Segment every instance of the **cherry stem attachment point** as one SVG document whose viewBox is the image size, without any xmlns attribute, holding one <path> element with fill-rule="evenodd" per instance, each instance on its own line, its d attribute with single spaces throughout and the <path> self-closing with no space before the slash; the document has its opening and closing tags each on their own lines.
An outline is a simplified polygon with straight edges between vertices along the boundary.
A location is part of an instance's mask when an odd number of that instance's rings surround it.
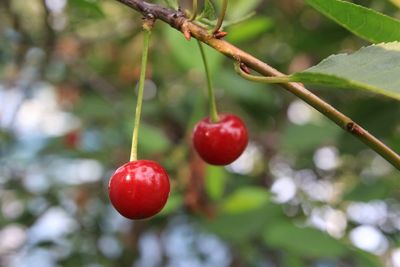
<svg viewBox="0 0 400 267">
<path fill-rule="evenodd" d="M 222 5 L 221 13 L 220 14 L 218 18 L 218 20 L 212 32 L 215 34 L 216 33 L 219 31 L 223 23 L 226 13 L 228 2 L 228 0 L 223 0 Z"/>
<path fill-rule="evenodd" d="M 214 92 L 211 79 L 211 75 L 208 66 L 208 64 L 205 52 L 202 43 L 199 41 L 197 41 L 202 58 L 206 75 L 207 79 L 208 93 L 210 106 L 209 107 L 209 113 L 211 121 L 215 123 L 219 121 L 219 118 L 216 105 L 216 101 Z"/>
<path fill-rule="evenodd" d="M 138 143 L 138 138 L 140 123 L 143 98 L 145 78 L 148 55 L 149 42 L 151 35 L 151 31 L 154 21 L 154 19 L 149 18 L 145 18 L 143 24 L 143 31 L 144 35 L 143 42 L 143 48 L 141 64 L 139 83 L 138 88 L 138 92 L 136 108 L 135 115 L 134 126 L 132 135 L 131 152 L 130 157 L 130 161 L 134 161 L 138 159 L 137 151 Z"/>
<path fill-rule="evenodd" d="M 192 3 L 192 14 L 190 18 L 190 21 L 192 21 L 196 19 L 198 11 L 198 0 L 193 0 Z"/>
</svg>

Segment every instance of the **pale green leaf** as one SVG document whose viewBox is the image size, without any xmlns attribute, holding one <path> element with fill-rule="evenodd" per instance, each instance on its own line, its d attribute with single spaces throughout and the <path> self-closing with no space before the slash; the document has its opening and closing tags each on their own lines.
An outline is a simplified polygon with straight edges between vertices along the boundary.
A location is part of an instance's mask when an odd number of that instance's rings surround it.
<svg viewBox="0 0 400 267">
<path fill-rule="evenodd" d="M 149 153 L 160 153 L 164 152 L 171 146 L 171 142 L 170 141 L 167 137 L 159 128 L 143 123 L 140 128 L 138 141 L 139 143 L 139 147 L 142 152 Z"/>
<path fill-rule="evenodd" d="M 266 32 L 272 27 L 273 23 L 269 18 L 265 17 L 256 17 L 258 18 L 253 18 L 244 22 L 229 27 L 229 34 L 226 39 L 231 42 L 237 42 L 246 41 L 255 38 L 261 34 Z"/>
<path fill-rule="evenodd" d="M 214 200 L 217 200 L 221 198 L 224 192 L 226 181 L 226 171 L 222 168 L 215 166 L 208 165 L 205 180 L 205 189 L 209 197 Z"/>
<path fill-rule="evenodd" d="M 322 13 L 358 36 L 374 43 L 397 41 L 400 41 L 400 21 L 371 9 L 345 1 L 337 0 L 306 0 L 306 2 Z"/>
<path fill-rule="evenodd" d="M 204 3 L 204 8 L 200 16 L 202 18 L 206 18 L 210 20 L 212 20 L 216 18 L 217 17 L 216 14 L 214 6 L 211 0 L 205 0 Z"/>
<path fill-rule="evenodd" d="M 173 9 L 176 10 L 178 9 L 179 5 L 177 0 L 164 0 L 164 1 L 168 7 Z"/>
<path fill-rule="evenodd" d="M 177 210 L 178 208 L 182 206 L 182 204 L 183 200 L 181 195 L 177 194 L 171 194 L 168 199 L 167 203 L 166 204 L 159 214 L 156 215 L 159 216 L 166 216 L 171 214 Z"/>
<path fill-rule="evenodd" d="M 71 6 L 78 8 L 80 11 L 84 11 L 89 13 L 89 14 L 95 18 L 104 18 L 105 15 L 104 14 L 99 4 L 100 3 L 84 0 L 69 0 L 68 4 Z"/>
<path fill-rule="evenodd" d="M 190 41 L 186 41 L 181 33 L 175 30 L 170 27 L 165 27 L 164 30 L 165 30 L 164 34 L 166 39 L 172 56 L 183 70 L 196 69 L 202 73 L 204 73 L 204 67 L 198 45 L 195 39 L 193 37 Z M 207 56 L 208 65 L 210 69 L 211 73 L 216 73 L 223 59 L 222 55 L 207 46 L 204 46 L 204 49 Z"/>
<path fill-rule="evenodd" d="M 247 187 L 243 187 L 238 189 L 225 199 L 225 200 L 222 204 L 222 210 L 227 213 L 235 214 L 245 212 L 259 208 L 266 204 L 270 198 L 270 195 L 266 189 L 259 187 L 253 187 L 249 186 Z"/>
<path fill-rule="evenodd" d="M 400 42 L 385 43 L 365 47 L 352 54 L 342 54 L 330 56 L 317 65 L 302 72 L 293 74 L 289 77 L 291 81 L 328 85 L 346 88 L 356 88 L 370 91 L 400 100 Z"/>
<path fill-rule="evenodd" d="M 245 16 L 249 13 L 254 11 L 258 5 L 263 1 L 261 0 L 231 0 L 228 5 L 227 18 L 229 20 L 236 20 L 241 18 Z M 219 8 L 222 2 L 223 1 L 217 1 Z"/>
</svg>

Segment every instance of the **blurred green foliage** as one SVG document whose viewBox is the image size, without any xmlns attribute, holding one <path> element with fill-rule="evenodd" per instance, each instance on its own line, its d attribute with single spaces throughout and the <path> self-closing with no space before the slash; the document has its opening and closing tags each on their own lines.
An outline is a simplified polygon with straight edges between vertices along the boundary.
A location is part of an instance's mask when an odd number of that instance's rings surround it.
<svg viewBox="0 0 400 267">
<path fill-rule="evenodd" d="M 227 168 L 207 166 L 193 151 L 190 138 L 193 125 L 207 113 L 206 82 L 195 39 L 187 42 L 181 34 L 161 22 L 156 23 L 151 44 L 142 123 L 139 140 L 139 157 L 159 161 L 167 170 L 171 178 L 172 192 L 166 207 L 160 214 L 149 220 L 131 222 L 118 215 L 110 205 L 107 194 L 108 179 L 114 170 L 128 160 L 142 44 L 140 15 L 116 1 L 40 1 L 4 0 L 0 5 L 0 266 L 233 266 L 315 267 L 352 266 L 358 267 L 400 266 L 399 237 L 400 223 L 399 172 L 358 141 L 308 106 L 277 86 L 249 83 L 236 75 L 231 62 L 210 48 L 206 49 L 216 90 L 219 110 L 240 115 L 250 130 L 250 144 L 243 156 Z M 293 73 L 309 68 L 332 54 L 355 51 L 367 43 L 331 21 L 303 2 L 295 0 L 230 0 L 227 20 L 228 24 L 250 15 L 245 21 L 225 27 L 229 34 L 226 39 L 284 72 Z M 352 118 L 396 150 L 400 149 L 400 111 L 398 102 L 355 90 L 336 90 L 314 86 L 313 91 Z M 400 17 L 399 7 L 388 1 L 353 1 L 394 17 Z M 179 1 L 184 9 L 191 9 L 190 1 Z M 218 1 L 212 1 L 215 11 L 219 10 Z M 207 14 L 208 23 L 214 19 L 212 14 Z M 165 1 L 152 1 L 165 6 Z"/>
</svg>

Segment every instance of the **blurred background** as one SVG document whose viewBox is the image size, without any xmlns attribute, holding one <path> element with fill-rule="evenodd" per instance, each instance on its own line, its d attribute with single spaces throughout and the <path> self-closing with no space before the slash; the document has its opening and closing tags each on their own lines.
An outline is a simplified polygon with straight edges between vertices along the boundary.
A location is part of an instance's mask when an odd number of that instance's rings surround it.
<svg viewBox="0 0 400 267">
<path fill-rule="evenodd" d="M 206 79 L 195 39 L 187 42 L 182 35 L 161 22 L 157 22 L 152 36 L 139 147 L 140 158 L 156 160 L 168 170 L 173 188 L 167 205 L 161 213 L 149 220 L 131 221 L 123 218 L 111 206 L 106 193 L 109 177 L 117 167 L 128 161 L 142 46 L 141 15 L 115 1 L 81 0 L 0 0 L 0 267 L 113 266 L 133 267 L 180 266 L 338 267 L 352 266 L 367 267 L 400 267 L 400 174 L 373 151 L 280 87 L 246 82 L 236 75 L 231 61 L 207 48 L 220 111 L 234 113 L 242 117 L 250 130 L 250 142 L 244 154 L 228 167 L 212 167 L 204 164 L 192 150 L 190 136 L 193 125 L 207 114 Z M 367 44 L 319 14 L 299 0 L 230 0 L 227 21 L 234 22 L 256 11 L 244 22 L 227 27 L 227 40 L 287 73 L 302 70 L 335 53 L 351 52 Z M 398 102 L 358 91 L 316 87 L 312 90 L 396 150 L 400 152 L 400 110 Z M 400 19 L 399 1 L 365 0 L 355 2 Z M 191 4 L 181 0 L 183 8 Z M 165 1 L 152 1 L 165 5 Z"/>
</svg>

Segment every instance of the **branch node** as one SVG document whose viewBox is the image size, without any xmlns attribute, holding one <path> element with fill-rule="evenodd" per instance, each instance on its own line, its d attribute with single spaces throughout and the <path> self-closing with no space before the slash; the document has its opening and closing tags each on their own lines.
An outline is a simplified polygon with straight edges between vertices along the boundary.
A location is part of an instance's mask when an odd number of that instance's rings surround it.
<svg viewBox="0 0 400 267">
<path fill-rule="evenodd" d="M 228 32 L 222 31 L 218 31 L 214 33 L 213 32 L 213 37 L 217 39 L 221 39 L 227 35 L 228 35 Z"/>
<path fill-rule="evenodd" d="M 355 123 L 354 122 L 350 122 L 348 123 L 347 123 L 346 127 L 347 131 L 348 131 L 353 134 L 360 136 L 364 135 L 363 134 L 363 132 L 362 128 Z"/>
<path fill-rule="evenodd" d="M 152 27 L 153 28 L 156 18 L 152 13 L 146 12 L 145 14 L 144 12 L 143 23 L 143 29 L 147 31 L 151 31 Z"/>
<path fill-rule="evenodd" d="M 181 27 L 181 31 L 182 31 L 184 36 L 187 41 L 190 41 L 191 37 L 191 32 L 187 24 L 185 23 L 183 23 Z"/>
<path fill-rule="evenodd" d="M 240 62 L 239 66 L 242 71 L 248 74 L 251 74 L 251 72 L 247 65 L 245 63 L 241 62 Z"/>
</svg>

